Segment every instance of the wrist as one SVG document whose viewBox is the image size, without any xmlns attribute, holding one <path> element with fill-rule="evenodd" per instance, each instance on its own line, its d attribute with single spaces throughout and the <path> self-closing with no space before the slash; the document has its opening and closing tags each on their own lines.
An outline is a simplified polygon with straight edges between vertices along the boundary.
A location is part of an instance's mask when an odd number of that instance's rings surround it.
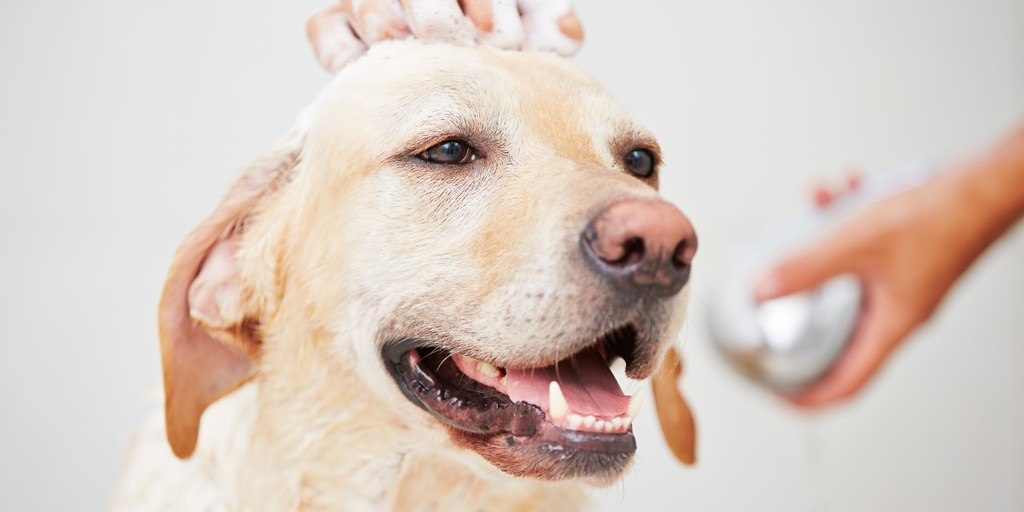
<svg viewBox="0 0 1024 512">
<path fill-rule="evenodd" d="M 963 214 L 975 218 L 977 233 L 985 239 L 986 244 L 991 243 L 1016 223 L 1024 214 L 1024 125 L 1022 125 L 992 151 L 969 163 L 951 177 L 954 182 L 954 186 L 960 189 L 963 200 Z"/>
</svg>

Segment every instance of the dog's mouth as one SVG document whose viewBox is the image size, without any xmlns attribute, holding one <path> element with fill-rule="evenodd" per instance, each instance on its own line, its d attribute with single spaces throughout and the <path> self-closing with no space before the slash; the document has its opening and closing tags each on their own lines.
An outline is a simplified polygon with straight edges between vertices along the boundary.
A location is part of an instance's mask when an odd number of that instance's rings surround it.
<svg viewBox="0 0 1024 512">
<path fill-rule="evenodd" d="M 639 397 L 625 396 L 609 366 L 619 356 L 630 366 L 640 334 L 634 325 L 627 324 L 610 331 L 582 350 L 549 365 L 533 367 L 500 366 L 445 349 L 424 340 L 407 338 L 388 343 L 383 352 L 385 364 L 407 398 L 455 430 L 461 438 L 496 465 L 509 473 L 554 479 L 584 476 L 615 476 L 627 466 L 636 448 L 631 425 L 639 409 Z M 538 459 L 557 457 L 561 464 L 546 464 Z M 530 471 L 518 469 L 524 464 L 530 465 Z M 529 462 L 515 460 L 523 457 L 532 458 Z M 550 471 L 535 471 L 539 467 L 548 467 Z"/>
</svg>

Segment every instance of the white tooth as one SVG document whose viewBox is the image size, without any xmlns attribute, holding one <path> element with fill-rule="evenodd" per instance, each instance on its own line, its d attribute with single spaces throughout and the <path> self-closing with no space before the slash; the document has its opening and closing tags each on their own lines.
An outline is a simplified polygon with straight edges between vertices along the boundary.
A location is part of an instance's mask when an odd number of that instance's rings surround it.
<svg viewBox="0 0 1024 512">
<path fill-rule="evenodd" d="M 492 378 L 496 378 L 500 375 L 500 371 L 493 365 L 489 363 L 481 361 L 478 361 L 477 367 L 480 372 L 487 376 Z"/>
<path fill-rule="evenodd" d="M 612 420 L 611 421 L 612 426 L 614 427 L 614 430 L 621 430 L 623 423 L 623 422 L 621 417 L 617 417 Z"/>
<path fill-rule="evenodd" d="M 594 424 L 594 429 L 598 431 L 603 431 L 605 426 L 605 422 L 602 420 L 597 420 Z"/>
<path fill-rule="evenodd" d="M 570 414 L 568 417 L 568 426 L 572 429 L 578 429 L 583 422 L 583 417 L 577 414 Z"/>
<path fill-rule="evenodd" d="M 568 404 L 557 382 L 551 381 L 549 388 L 549 415 L 551 419 L 558 419 L 562 417 L 568 412 L 569 408 Z"/>
<path fill-rule="evenodd" d="M 609 364 L 609 369 L 614 373 L 625 373 L 626 364 L 623 358 L 616 356 L 611 361 Z"/>
<path fill-rule="evenodd" d="M 583 425 L 588 428 L 592 427 L 595 423 L 596 419 L 593 415 L 589 415 L 583 418 Z"/>
<path fill-rule="evenodd" d="M 626 363 L 621 357 L 615 356 L 609 364 L 609 368 L 619 385 L 620 389 L 627 389 L 630 385 L 631 382 L 625 374 Z"/>
<path fill-rule="evenodd" d="M 623 431 L 627 431 L 629 428 L 632 422 L 632 418 L 629 418 L 628 416 L 623 418 Z"/>
<path fill-rule="evenodd" d="M 631 397 L 627 410 L 627 416 L 631 418 L 631 419 L 635 419 L 640 409 L 643 402 L 644 392 L 644 388 L 642 388 Z"/>
<path fill-rule="evenodd" d="M 604 429 L 605 432 L 612 432 L 613 430 L 613 425 L 611 420 L 605 422 Z"/>
<path fill-rule="evenodd" d="M 504 388 L 507 388 L 507 376 L 503 377 L 502 377 L 499 382 L 499 385 Z"/>
</svg>

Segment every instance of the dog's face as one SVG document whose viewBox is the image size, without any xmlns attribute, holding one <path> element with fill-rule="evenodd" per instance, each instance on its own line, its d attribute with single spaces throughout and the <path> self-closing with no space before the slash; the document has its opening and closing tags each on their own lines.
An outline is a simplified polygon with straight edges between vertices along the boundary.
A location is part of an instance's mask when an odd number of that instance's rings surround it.
<svg viewBox="0 0 1024 512">
<path fill-rule="evenodd" d="M 580 478 L 606 483 L 626 469 L 636 448 L 630 425 L 637 405 L 621 392 L 607 365 L 620 356 L 634 379 L 652 375 L 685 317 L 685 285 L 697 240 L 684 216 L 656 195 L 660 157 L 657 143 L 595 80 L 565 60 L 548 55 L 403 42 L 379 46 L 340 73 L 311 107 L 300 143 L 272 170 L 235 188 L 249 193 L 245 214 L 221 214 L 213 239 L 189 250 L 208 254 L 193 263 L 187 299 L 191 320 L 232 352 L 217 357 L 262 360 L 272 350 L 299 350 L 287 334 L 297 323 L 330 334 L 323 355 L 349 371 L 322 386 L 346 386 L 354 374 L 393 419 L 442 436 L 511 474 L 546 479 Z M 238 365 L 238 382 L 271 365 Z M 172 433 L 172 385 L 168 389 L 168 424 Z M 182 301 L 171 289 L 164 306 Z M 169 329 L 165 310 L 164 338 L 177 336 Z M 165 377 L 169 351 L 165 340 Z M 264 379 L 282 378 L 267 371 Z"/>
</svg>

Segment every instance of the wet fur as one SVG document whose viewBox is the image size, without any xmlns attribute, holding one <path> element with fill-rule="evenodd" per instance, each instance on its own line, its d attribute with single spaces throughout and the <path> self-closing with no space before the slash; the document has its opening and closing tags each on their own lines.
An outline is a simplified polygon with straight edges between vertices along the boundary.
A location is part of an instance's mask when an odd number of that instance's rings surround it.
<svg viewBox="0 0 1024 512">
<path fill-rule="evenodd" d="M 508 476 L 403 397 L 379 361 L 383 342 L 406 336 L 428 338 L 473 357 L 500 365 L 540 366 L 574 353 L 623 320 L 636 321 L 647 338 L 645 364 L 628 368 L 632 376 L 649 377 L 682 324 L 686 296 L 650 303 L 618 299 L 582 262 L 577 239 L 588 219 L 612 201 L 626 197 L 656 197 L 656 180 L 638 180 L 623 170 L 620 155 L 639 145 L 657 150 L 656 143 L 594 79 L 564 59 L 549 55 L 445 46 L 406 41 L 380 45 L 340 72 L 306 112 L 295 131 L 248 168 L 215 213 L 186 240 L 175 259 L 162 305 L 161 326 L 167 400 L 166 414 L 152 420 L 136 439 L 113 505 L 118 510 L 567 510 L 583 507 L 585 493 L 580 481 L 552 481 Z M 482 158 L 464 167 L 439 166 L 412 156 L 448 138 L 462 138 L 481 150 Z M 188 347 L 205 347 L 212 355 L 196 363 Z M 207 389 L 195 389 L 212 372 L 218 376 Z"/>
</svg>

